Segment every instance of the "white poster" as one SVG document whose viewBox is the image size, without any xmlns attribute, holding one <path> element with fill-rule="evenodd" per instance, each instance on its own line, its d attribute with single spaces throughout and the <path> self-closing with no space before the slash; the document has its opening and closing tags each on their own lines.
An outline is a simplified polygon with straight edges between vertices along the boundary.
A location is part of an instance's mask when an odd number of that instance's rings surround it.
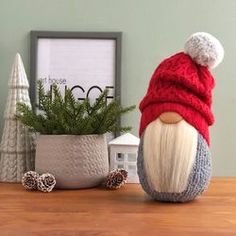
<svg viewBox="0 0 236 236">
<path fill-rule="evenodd" d="M 36 74 L 36 79 L 42 81 L 46 90 L 49 90 L 54 83 L 59 85 L 62 93 L 64 92 L 65 88 L 70 88 L 73 92 L 74 96 L 79 100 L 82 100 L 88 97 L 93 100 L 106 88 L 109 90 L 108 99 L 114 97 L 115 81 L 116 40 L 110 39 L 84 39 L 38 38 Z"/>
</svg>

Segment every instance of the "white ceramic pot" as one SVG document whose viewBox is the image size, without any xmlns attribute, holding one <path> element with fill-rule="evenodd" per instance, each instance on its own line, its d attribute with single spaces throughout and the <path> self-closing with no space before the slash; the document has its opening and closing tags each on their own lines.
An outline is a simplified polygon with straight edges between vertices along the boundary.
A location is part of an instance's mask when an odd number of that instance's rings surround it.
<svg viewBox="0 0 236 236">
<path fill-rule="evenodd" d="M 72 189 L 87 188 L 98 186 L 106 177 L 109 171 L 109 166 L 107 144 L 105 135 L 40 135 L 37 140 L 35 169 L 39 174 L 48 172 L 54 175 L 57 181 L 56 188 Z"/>
</svg>

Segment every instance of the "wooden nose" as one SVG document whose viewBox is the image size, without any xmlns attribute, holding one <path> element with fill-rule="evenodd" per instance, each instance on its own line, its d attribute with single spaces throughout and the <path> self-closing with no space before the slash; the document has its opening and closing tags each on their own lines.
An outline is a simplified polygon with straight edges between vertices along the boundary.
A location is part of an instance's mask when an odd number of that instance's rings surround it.
<svg viewBox="0 0 236 236">
<path fill-rule="evenodd" d="M 179 122 L 184 119 L 179 114 L 175 112 L 165 112 L 161 114 L 160 117 L 159 117 L 162 122 L 168 124 L 174 124 Z"/>
</svg>

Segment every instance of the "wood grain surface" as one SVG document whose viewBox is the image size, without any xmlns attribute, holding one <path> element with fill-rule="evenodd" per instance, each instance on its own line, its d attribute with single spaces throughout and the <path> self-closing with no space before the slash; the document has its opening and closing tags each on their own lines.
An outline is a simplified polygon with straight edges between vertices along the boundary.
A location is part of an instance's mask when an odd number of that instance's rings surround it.
<svg viewBox="0 0 236 236">
<path fill-rule="evenodd" d="M 188 235 L 208 236 L 213 235 L 236 235 L 236 178 L 214 178 L 211 183 L 208 191 L 201 197 L 191 202 L 187 203 L 176 204 L 155 202 L 149 199 L 138 184 L 128 184 L 119 190 L 112 191 L 101 189 L 73 190 L 56 190 L 50 193 L 32 192 L 24 190 L 20 184 L 12 184 L 0 183 L 0 236 L 11 235 L 21 236 L 33 235 L 42 236 L 47 235 L 51 236 L 58 235 L 86 235 L 125 236 L 132 235 L 136 236 L 177 235 L 183 236 Z"/>
</svg>

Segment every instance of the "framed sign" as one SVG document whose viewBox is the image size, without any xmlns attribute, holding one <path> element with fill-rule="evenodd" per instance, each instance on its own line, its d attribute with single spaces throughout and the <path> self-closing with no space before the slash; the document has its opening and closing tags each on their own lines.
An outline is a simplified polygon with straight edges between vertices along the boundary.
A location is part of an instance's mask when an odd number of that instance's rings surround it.
<svg viewBox="0 0 236 236">
<path fill-rule="evenodd" d="M 42 81 L 46 90 L 49 90 L 53 84 L 59 85 L 62 94 L 66 88 L 70 88 L 73 92 L 74 96 L 79 100 L 84 100 L 87 96 L 91 99 L 96 99 L 105 88 L 109 90 L 107 99 L 115 97 L 119 99 L 121 95 L 120 89 L 121 87 L 120 79 L 121 67 L 121 32 L 62 32 L 40 31 L 31 31 L 31 65 L 30 92 L 31 100 L 34 104 L 37 97 L 36 88 L 38 79 Z"/>
</svg>

